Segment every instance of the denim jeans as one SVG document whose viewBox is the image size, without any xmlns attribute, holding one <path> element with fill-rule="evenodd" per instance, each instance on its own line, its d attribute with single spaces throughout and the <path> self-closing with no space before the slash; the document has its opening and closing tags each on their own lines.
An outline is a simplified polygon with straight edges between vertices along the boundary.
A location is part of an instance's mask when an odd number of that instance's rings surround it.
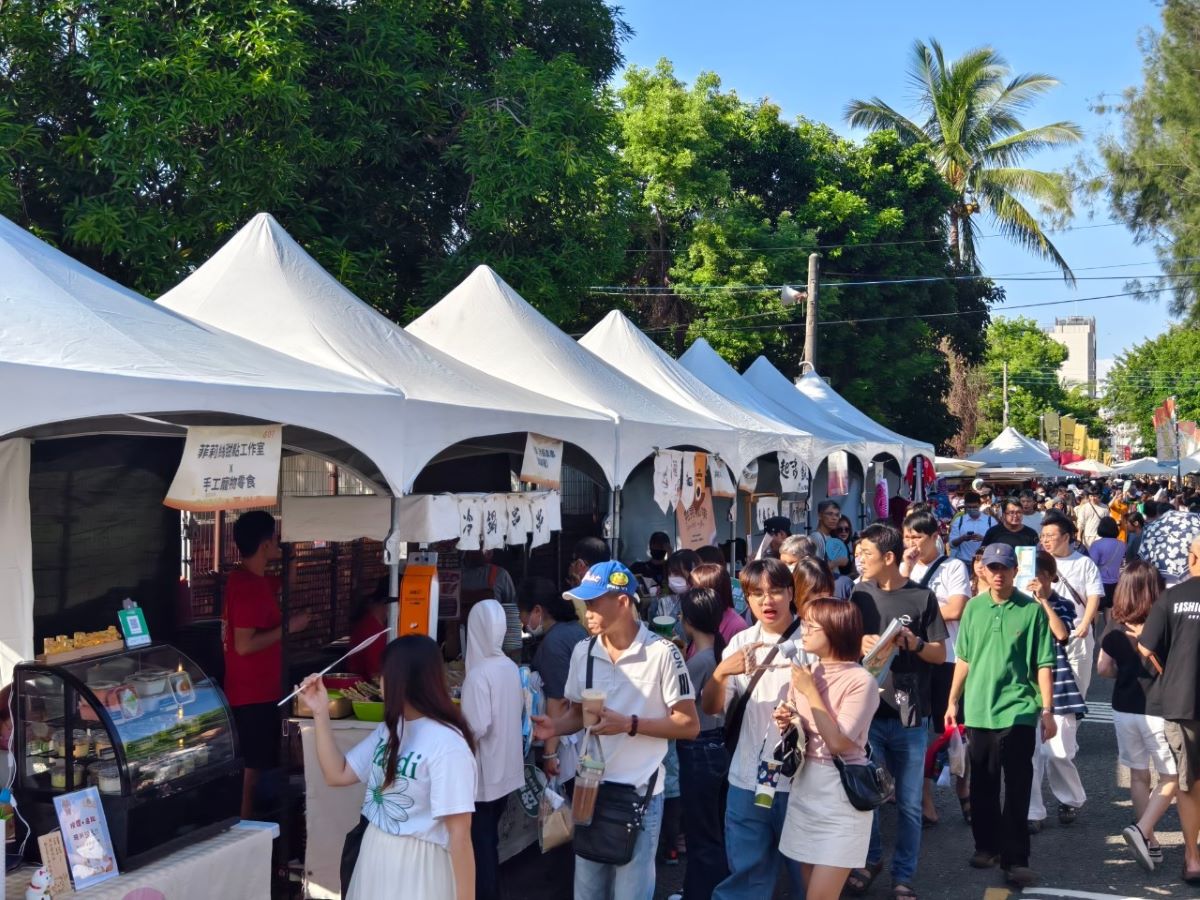
<svg viewBox="0 0 1200 900">
<path fill-rule="evenodd" d="M 804 900 L 804 883 L 800 864 L 783 856 L 778 850 L 790 794 L 776 793 L 772 808 L 767 809 L 754 805 L 754 791 L 737 788 L 731 785 L 728 790 L 725 823 L 725 849 L 731 873 L 712 893 L 719 900 L 764 900 L 773 896 L 780 863 L 786 866 L 791 883 L 790 897 L 794 900 Z M 689 842 L 689 866 L 692 860 Z"/>
<path fill-rule="evenodd" d="M 897 818 L 896 843 L 891 865 L 892 882 L 911 885 L 916 871 L 922 831 L 922 807 L 924 760 L 929 729 L 928 720 L 924 720 L 916 727 L 904 728 L 899 719 L 875 718 L 870 726 L 869 739 L 875 761 L 886 768 L 895 780 Z M 883 852 L 878 809 L 874 814 L 867 858 L 868 866 L 882 861 Z"/>
<path fill-rule="evenodd" d="M 729 874 L 724 843 L 722 798 L 729 767 L 729 757 L 724 745 L 722 728 L 703 732 L 694 740 L 680 740 L 677 744 L 683 813 L 686 830 L 688 856 L 682 893 L 690 900 L 709 900 L 715 887 Z"/>
<path fill-rule="evenodd" d="M 647 807 L 642 830 L 637 839 L 631 861 L 621 867 L 594 862 L 575 855 L 574 900 L 652 900 L 655 891 L 656 879 L 655 857 L 663 811 L 664 795 L 660 793 L 652 798 Z"/>
<path fill-rule="evenodd" d="M 471 823 L 471 835 L 476 867 L 476 900 L 498 900 L 501 896 L 499 854 L 499 823 L 509 799 L 507 795 L 492 801 L 477 801 Z"/>
</svg>

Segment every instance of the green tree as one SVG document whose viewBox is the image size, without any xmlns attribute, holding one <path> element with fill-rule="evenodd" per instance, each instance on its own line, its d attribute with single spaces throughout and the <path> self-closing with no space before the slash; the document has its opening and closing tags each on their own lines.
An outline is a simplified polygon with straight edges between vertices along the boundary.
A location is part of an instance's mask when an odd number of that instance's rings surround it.
<svg viewBox="0 0 1200 900">
<path fill-rule="evenodd" d="M 1200 319 L 1196 258 L 1200 258 L 1200 165 L 1200 148 L 1195 139 L 1200 125 L 1200 2 L 1196 0 L 1167 0 L 1162 4 L 1163 30 L 1145 40 L 1144 85 L 1129 91 L 1115 109 L 1123 115 L 1123 135 L 1101 141 L 1100 152 L 1108 177 L 1093 182 L 1093 188 L 1108 187 L 1113 214 L 1133 230 L 1137 242 L 1153 245 L 1169 278 L 1150 285 L 1152 292 L 1168 291 L 1172 313 L 1187 316 L 1194 322 Z"/>
<path fill-rule="evenodd" d="M 1094 437 L 1100 425 L 1098 404 L 1077 388 L 1065 389 L 1058 379 L 1057 369 L 1067 358 L 1067 348 L 1048 337 L 1033 319 L 1019 317 L 994 319 L 987 329 L 987 350 L 985 360 L 979 370 L 985 387 L 979 401 L 980 415 L 974 442 L 980 447 L 996 437 L 1003 428 L 1003 369 L 1006 362 L 1008 370 L 1008 424 L 1027 436 L 1040 438 L 1041 416 L 1048 412 L 1071 415 L 1088 426 Z"/>
<path fill-rule="evenodd" d="M 1137 427 L 1144 446 L 1153 454 L 1155 446 L 1152 418 L 1154 409 L 1170 396 L 1176 397 L 1178 418 L 1182 420 L 1200 419 L 1200 332 L 1190 326 L 1175 326 L 1165 333 L 1123 352 L 1117 359 L 1107 379 L 1104 404 L 1113 421 Z"/>
<path fill-rule="evenodd" d="M 1059 267 L 1068 282 L 1074 283 L 1072 271 L 1025 202 L 1030 201 L 1054 213 L 1070 214 L 1072 196 L 1066 176 L 1018 166 L 1024 159 L 1042 149 L 1078 141 L 1083 135 L 1078 125 L 1064 121 L 1026 129 L 1018 116 L 1037 99 L 1060 82 L 1046 74 L 1030 73 L 1013 76 L 1005 60 L 992 47 L 979 47 L 948 63 L 940 44 L 935 39 L 926 44 L 918 39 L 913 48 L 908 77 L 918 93 L 918 121 L 910 119 L 879 98 L 851 101 L 845 113 L 849 124 L 871 130 L 894 130 L 906 144 L 926 144 L 938 170 L 955 193 L 947 209 L 950 243 L 961 263 L 971 268 L 976 264 L 977 212 L 990 213 L 1002 235 Z"/>
</svg>

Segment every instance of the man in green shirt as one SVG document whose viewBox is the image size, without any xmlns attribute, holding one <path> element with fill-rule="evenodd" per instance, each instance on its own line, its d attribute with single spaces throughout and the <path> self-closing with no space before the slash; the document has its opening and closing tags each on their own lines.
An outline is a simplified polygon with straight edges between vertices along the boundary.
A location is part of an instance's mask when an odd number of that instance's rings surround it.
<svg viewBox="0 0 1200 900">
<path fill-rule="evenodd" d="M 1052 705 L 1055 655 L 1047 616 L 1036 600 L 1014 589 L 1017 562 L 1013 547 L 998 543 L 986 546 L 982 561 L 987 570 L 988 591 L 967 602 L 961 621 L 956 643 L 957 658 L 945 720 L 946 727 L 957 727 L 958 698 L 963 698 L 971 764 L 972 829 L 977 851 L 969 862 L 978 869 L 1001 864 L 1008 882 L 1020 888 L 1035 884 L 1038 876 L 1028 867 L 1030 846 L 1027 823 L 1038 723 L 1047 742 L 1057 734 Z"/>
</svg>

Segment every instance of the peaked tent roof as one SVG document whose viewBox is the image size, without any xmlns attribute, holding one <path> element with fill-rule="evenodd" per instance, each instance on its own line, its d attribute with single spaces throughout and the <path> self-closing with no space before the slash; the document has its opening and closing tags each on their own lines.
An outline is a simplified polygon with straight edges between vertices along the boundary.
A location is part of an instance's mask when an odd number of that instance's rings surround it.
<svg viewBox="0 0 1200 900">
<path fill-rule="evenodd" d="M 844 430 L 825 416 L 803 408 L 803 399 L 795 405 L 787 405 L 764 393 L 727 363 L 704 338 L 696 340 L 680 358 L 678 362 L 710 387 L 733 402 L 764 415 L 783 420 L 814 435 L 813 453 L 805 460 L 814 472 L 823 459 L 835 450 L 848 450 L 858 455 L 862 455 L 856 436 Z"/>
<path fill-rule="evenodd" d="M 601 358 L 607 356 L 621 360 L 624 371 L 638 382 L 674 403 L 704 412 L 713 418 L 736 429 L 741 453 L 738 459 L 727 459 L 736 476 L 751 461 L 767 453 L 782 451 L 793 453 L 807 459 L 812 454 L 813 436 L 780 419 L 746 409 L 713 390 L 671 357 L 644 334 L 620 311 L 613 310 L 579 340 L 579 344 Z"/>
<path fill-rule="evenodd" d="M 1169 463 L 1159 463 L 1156 457 L 1147 456 L 1116 465 L 1114 469 L 1114 474 L 1121 475 L 1135 475 L 1142 474 L 1163 475 L 1175 470 L 1174 465 Z"/>
<path fill-rule="evenodd" d="M 285 423 L 284 443 L 296 449 L 324 448 L 314 451 L 351 465 L 398 492 L 403 476 L 391 450 L 403 436 L 386 414 L 403 398 L 389 389 L 278 354 L 165 309 L 79 263 L 0 216 L 0 386 L 7 398 L 0 412 L 0 436 L 110 432 L 180 434 L 180 424 L 228 424 L 245 419 Z"/>
<path fill-rule="evenodd" d="M 902 468 L 906 468 L 913 457 L 920 455 L 933 461 L 935 454 L 933 445 L 894 432 L 869 417 L 854 406 L 837 392 L 813 370 L 804 374 L 793 387 L 807 398 L 826 415 L 835 419 L 841 427 L 860 435 L 871 444 L 880 448 L 874 452 L 887 452 L 899 461 Z M 784 382 L 791 383 L 764 358 L 760 357 L 747 372 L 747 377 L 753 379 L 769 377 L 768 369 Z"/>
<path fill-rule="evenodd" d="M 992 474 L 1003 472 L 1024 473 L 1063 477 L 1069 474 L 1058 465 L 1044 449 L 1009 425 L 984 448 L 970 457 L 973 461 L 985 463 L 979 474 Z"/>
<path fill-rule="evenodd" d="M 613 486 L 620 486 L 634 467 L 659 447 L 694 446 L 718 453 L 729 461 L 740 455 L 737 432 L 697 409 L 685 408 L 653 392 L 605 361 L 619 358 L 606 352 L 603 360 L 586 350 L 539 313 L 489 267 L 480 265 L 453 291 L 408 326 L 408 331 L 447 353 L 509 382 L 534 388 L 556 399 L 609 415 L 618 421 L 618 441 L 612 461 L 601 460 Z"/>
<path fill-rule="evenodd" d="M 350 292 L 319 265 L 271 215 L 260 212 L 189 277 L 159 299 L 161 305 L 298 359 L 394 388 L 405 397 L 404 409 L 392 413 L 404 427 L 404 439 L 394 450 L 403 454 L 406 491 L 419 472 L 438 452 L 465 439 L 530 430 L 577 444 L 602 460 L 610 459 L 615 438 L 613 422 L 606 416 L 558 401 L 503 381 L 461 363 L 412 336 Z"/>
</svg>

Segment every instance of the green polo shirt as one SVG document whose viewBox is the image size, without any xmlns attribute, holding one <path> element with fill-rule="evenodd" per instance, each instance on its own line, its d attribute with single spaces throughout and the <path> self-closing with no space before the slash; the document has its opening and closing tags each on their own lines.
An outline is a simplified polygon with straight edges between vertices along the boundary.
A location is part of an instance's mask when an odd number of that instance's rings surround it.
<svg viewBox="0 0 1200 900">
<path fill-rule="evenodd" d="M 1036 725 L 1042 706 L 1038 682 L 1038 669 L 1055 667 L 1055 654 L 1048 618 L 1036 600 L 1016 590 L 1004 603 L 994 603 L 989 591 L 969 600 L 961 618 L 955 649 L 957 658 L 970 664 L 963 695 L 965 723 L 969 728 L 1001 729 L 1016 725 Z"/>
</svg>

